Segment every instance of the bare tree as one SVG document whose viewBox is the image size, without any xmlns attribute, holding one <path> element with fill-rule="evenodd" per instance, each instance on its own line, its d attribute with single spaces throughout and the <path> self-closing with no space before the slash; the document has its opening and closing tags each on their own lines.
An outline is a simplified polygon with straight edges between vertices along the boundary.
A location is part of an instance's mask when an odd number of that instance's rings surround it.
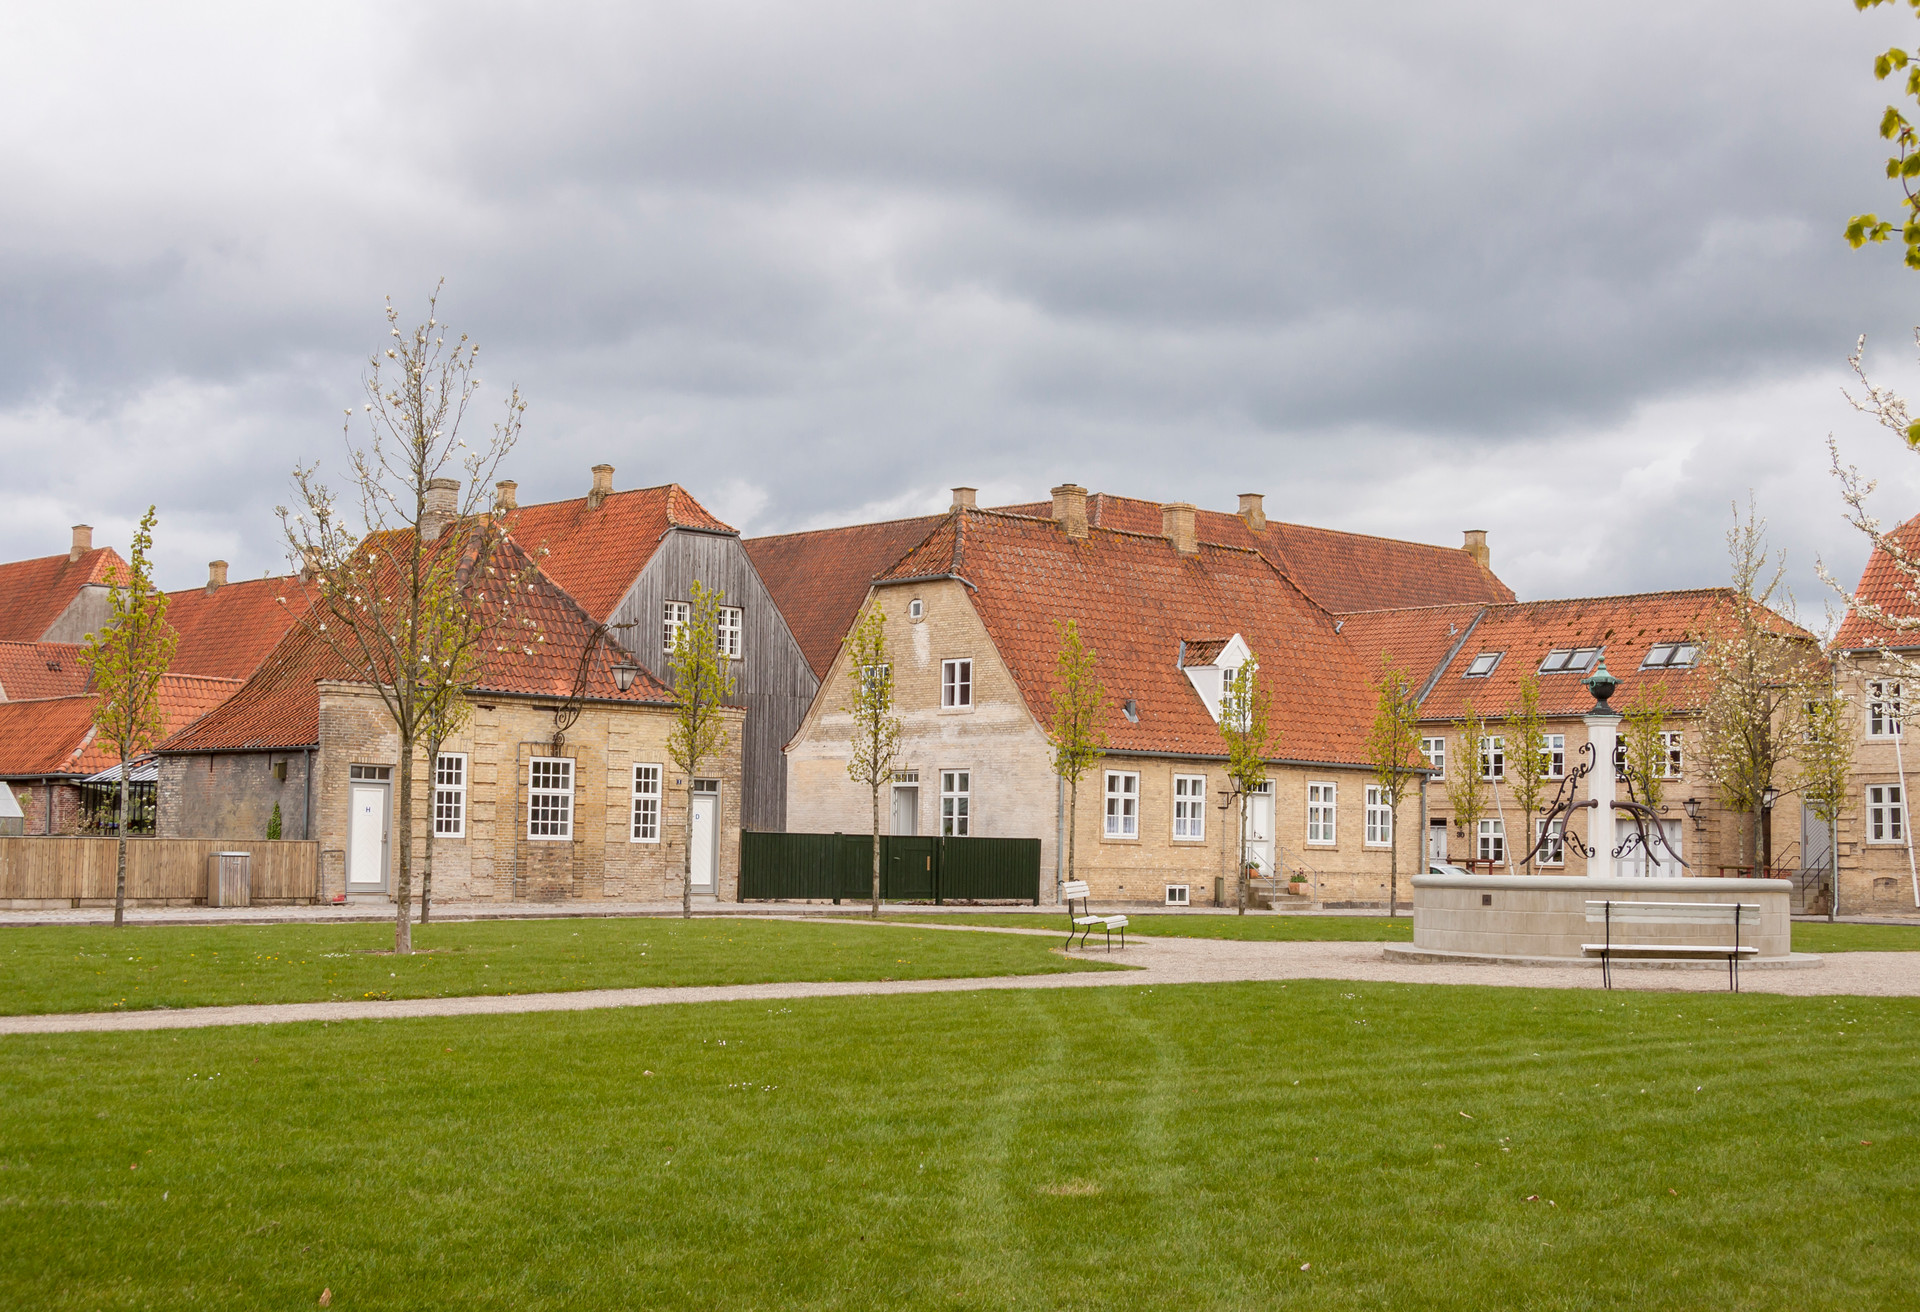
<svg viewBox="0 0 1920 1312">
<path fill-rule="evenodd" d="M 881 831 L 880 790 L 890 781 L 898 756 L 903 724 L 894 714 L 894 684 L 885 644 L 885 615 L 875 599 L 848 638 L 849 677 L 854 680 L 851 702 L 845 709 L 853 719 L 848 767 L 850 778 L 869 787 L 872 821 L 871 915 L 877 919 L 881 898 Z"/>
</svg>

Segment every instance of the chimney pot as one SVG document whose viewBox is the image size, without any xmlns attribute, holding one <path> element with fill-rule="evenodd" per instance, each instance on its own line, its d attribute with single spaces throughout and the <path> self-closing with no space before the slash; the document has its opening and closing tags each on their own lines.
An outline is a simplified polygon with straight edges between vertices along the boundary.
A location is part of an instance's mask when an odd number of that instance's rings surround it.
<svg viewBox="0 0 1920 1312">
<path fill-rule="evenodd" d="M 419 528 L 422 541 L 436 541 L 446 526 L 458 513 L 459 480 L 447 478 L 436 478 L 429 481 Z"/>
<path fill-rule="evenodd" d="M 209 561 L 209 573 L 206 589 L 207 594 L 211 595 L 228 582 L 228 562 L 221 560 Z"/>
<path fill-rule="evenodd" d="M 1087 490 L 1083 487 L 1069 483 L 1052 488 L 1053 508 L 1053 518 L 1063 528 L 1070 539 L 1083 541 L 1088 535 L 1088 528 L 1086 504 Z"/>
<path fill-rule="evenodd" d="M 1463 534 L 1464 540 L 1462 550 L 1469 554 L 1482 569 L 1490 571 L 1490 552 L 1487 542 L 1487 530 L 1465 530 Z"/>
<path fill-rule="evenodd" d="M 82 524 L 72 526 L 72 536 L 69 557 L 70 561 L 77 561 L 82 555 L 92 551 L 92 526 Z"/>
<path fill-rule="evenodd" d="M 1180 554 L 1189 555 L 1197 553 L 1196 508 L 1192 503 L 1169 503 L 1162 506 L 1163 520 L 1163 536 L 1169 539 Z"/>
<path fill-rule="evenodd" d="M 976 508 L 977 489 L 970 487 L 953 487 L 952 492 L 952 499 L 950 510 L 969 509 Z"/>
<path fill-rule="evenodd" d="M 495 508 L 499 511 L 511 511 L 517 509 L 517 482 L 509 480 L 504 480 L 496 483 L 496 497 Z"/>
<path fill-rule="evenodd" d="M 1252 531 L 1259 532 L 1264 531 L 1266 523 L 1263 507 L 1263 494 L 1253 493 L 1241 493 L 1239 497 L 1239 515 Z"/>
<path fill-rule="evenodd" d="M 587 498 L 587 509 L 596 511 L 613 490 L 614 465 L 602 463 L 591 467 L 593 477 L 592 486 Z"/>
</svg>

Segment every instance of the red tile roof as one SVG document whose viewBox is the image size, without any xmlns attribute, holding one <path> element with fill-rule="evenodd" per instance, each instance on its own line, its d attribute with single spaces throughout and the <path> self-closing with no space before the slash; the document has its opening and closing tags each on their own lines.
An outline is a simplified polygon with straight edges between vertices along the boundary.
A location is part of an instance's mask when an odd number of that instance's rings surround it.
<svg viewBox="0 0 1920 1312">
<path fill-rule="evenodd" d="M 1426 689 L 1441 665 L 1479 620 L 1486 607 L 1476 603 L 1352 613 L 1339 617 L 1340 632 L 1358 652 L 1368 673 L 1377 677 L 1386 658 L 1406 674 L 1416 695 Z"/>
<path fill-rule="evenodd" d="M 1352 648 L 1334 632 L 1334 620 L 1256 552 L 1209 544 L 1183 558 L 1165 538 L 1097 528 L 1077 543 L 1049 519 L 986 511 L 956 511 L 883 576 L 887 581 L 953 573 L 972 585 L 971 598 L 1037 721 L 1051 723 L 1059 639 L 1054 624 L 1072 617 L 1095 654 L 1106 697 L 1108 750 L 1225 756 L 1218 728 L 1179 662 L 1181 640 L 1239 633 L 1257 655 L 1271 706 L 1275 759 L 1362 764 L 1374 697 Z M 1137 703 L 1138 723 L 1124 713 L 1127 700 Z"/>
<path fill-rule="evenodd" d="M 1664 686 L 1669 710 L 1700 710 L 1710 689 L 1700 668 L 1672 671 L 1643 671 L 1640 666 L 1655 643 L 1704 638 L 1715 626 L 1731 622 L 1737 602 L 1731 589 L 1721 588 L 1487 606 L 1472 634 L 1442 672 L 1422 704 L 1422 718 L 1448 719 L 1460 715 L 1468 698 L 1483 715 L 1500 716 L 1516 705 L 1521 677 L 1534 673 L 1541 687 L 1543 715 L 1582 716 L 1594 703 L 1581 681 L 1589 672 L 1539 674 L 1540 663 L 1555 649 L 1602 647 L 1602 659 L 1621 685 L 1610 704 L 1623 710 L 1643 686 Z M 1477 654 L 1504 653 L 1489 677 L 1467 678 L 1463 674 Z M 1814 636 L 1767 610 L 1767 622 L 1779 631 L 1795 633 L 1814 644 Z"/>
<path fill-rule="evenodd" d="M 1515 600 L 1515 593 L 1463 550 L 1269 520 L 1258 532 L 1237 514 L 1202 509 L 1195 516 L 1199 539 L 1258 551 L 1280 569 L 1311 598 L 1334 613 L 1468 602 L 1498 603 Z M 1156 536 L 1162 532 L 1161 503 L 1100 493 L 1087 497 L 1088 524 Z M 1052 502 L 1003 507 L 1011 513 L 1050 517 Z"/>
<path fill-rule="evenodd" d="M 839 650 L 873 579 L 892 565 L 944 521 L 939 515 L 749 539 L 743 544 L 815 674 L 823 678 Z"/>
<path fill-rule="evenodd" d="M 84 553 L 75 561 L 64 555 L 0 564 L 0 641 L 39 642 L 86 585 L 107 583 L 110 571 L 118 570 L 120 578 L 126 577 L 128 566 L 112 547 L 101 547 Z"/>
<path fill-rule="evenodd" d="M 230 582 L 209 593 L 204 586 L 168 594 L 167 620 L 180 637 L 171 666 L 172 672 L 244 679 L 255 671 L 309 604 L 305 588 L 296 576 Z"/>
<path fill-rule="evenodd" d="M 711 514 L 677 483 L 662 486 L 609 494 L 597 509 L 589 509 L 586 497 L 524 506 L 508 516 L 509 529 L 517 542 L 540 561 L 543 573 L 571 595 L 598 623 L 612 615 L 669 530 L 676 527 L 731 534 L 736 530 Z"/>
<path fill-rule="evenodd" d="M 118 763 L 117 750 L 94 729 L 92 716 L 96 697 L 87 695 L 32 701 L 0 703 L 0 778 L 24 778 L 54 775 L 86 776 Z M 161 678 L 158 695 L 165 733 L 181 729 L 220 705 L 240 688 L 240 681 L 169 673 Z"/>
<path fill-rule="evenodd" d="M 1877 548 L 1872 554 L 1855 591 L 1857 598 L 1891 617 L 1903 620 L 1920 615 L 1920 596 L 1916 596 L 1915 582 L 1902 573 L 1891 555 Z M 1920 648 L 1920 629 L 1895 629 L 1867 618 L 1850 607 L 1836 636 L 1836 645 L 1843 650 L 1857 651 L 1881 648 Z M 1912 518 L 1887 535 L 1910 562 L 1920 561 L 1920 517 Z"/>
<path fill-rule="evenodd" d="M 317 608 L 308 621 L 292 626 L 269 657 L 230 701 L 160 746 L 166 752 L 303 747 L 318 744 L 318 682 L 322 680 L 360 681 L 356 671 L 309 626 L 319 620 Z M 488 645 L 476 693 L 563 698 L 571 693 L 587 645 L 598 625 L 571 596 L 545 578 L 537 578 L 518 617 L 534 619 L 538 640 L 527 644 L 518 631 Z M 642 668 L 628 691 L 619 691 L 611 669 L 625 654 L 610 634 L 600 644 L 590 663 L 585 694 L 590 700 L 671 705 L 670 689 Z M 390 559 L 404 552 L 406 535 L 397 533 L 369 540 L 366 546 L 385 550 Z M 510 542 L 510 559 L 523 563 L 526 557 Z M 503 576 L 521 566 L 503 566 Z"/>
<path fill-rule="evenodd" d="M 0 700 L 17 701 L 80 695 L 86 691 L 89 675 L 79 659 L 84 648 L 81 644 L 0 642 Z"/>
</svg>

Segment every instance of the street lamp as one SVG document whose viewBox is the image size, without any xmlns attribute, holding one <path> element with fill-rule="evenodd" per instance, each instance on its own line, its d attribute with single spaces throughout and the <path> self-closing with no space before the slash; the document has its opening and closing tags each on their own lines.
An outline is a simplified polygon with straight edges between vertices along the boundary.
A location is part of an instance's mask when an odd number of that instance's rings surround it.
<svg viewBox="0 0 1920 1312">
<path fill-rule="evenodd" d="M 1688 818 L 1694 822 L 1696 830 L 1703 828 L 1700 820 L 1701 806 L 1699 799 L 1690 797 L 1686 799 L 1683 805 Z"/>
<path fill-rule="evenodd" d="M 1773 809 L 1778 798 L 1779 790 L 1775 787 L 1769 786 L 1763 790 L 1762 799 L 1763 809 L 1768 810 Z"/>
<path fill-rule="evenodd" d="M 623 693 L 630 690 L 641 667 L 629 657 L 612 666 L 612 673 L 618 689 Z"/>
</svg>

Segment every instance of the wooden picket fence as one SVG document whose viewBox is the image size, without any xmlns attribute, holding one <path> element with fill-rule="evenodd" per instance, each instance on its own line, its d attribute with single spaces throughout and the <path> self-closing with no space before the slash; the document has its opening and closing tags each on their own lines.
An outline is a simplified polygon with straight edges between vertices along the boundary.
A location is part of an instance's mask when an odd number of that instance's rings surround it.
<svg viewBox="0 0 1920 1312">
<path fill-rule="evenodd" d="M 242 850 L 251 853 L 251 894 L 253 903 L 295 903 L 317 901 L 319 890 L 319 843 L 308 841 L 182 839 L 140 837 L 128 839 L 127 901 L 187 904 L 204 902 L 213 853 Z M 0 902 L 109 902 L 113 899 L 117 860 L 117 840 L 112 838 L 41 836 L 0 838 Z"/>
</svg>

